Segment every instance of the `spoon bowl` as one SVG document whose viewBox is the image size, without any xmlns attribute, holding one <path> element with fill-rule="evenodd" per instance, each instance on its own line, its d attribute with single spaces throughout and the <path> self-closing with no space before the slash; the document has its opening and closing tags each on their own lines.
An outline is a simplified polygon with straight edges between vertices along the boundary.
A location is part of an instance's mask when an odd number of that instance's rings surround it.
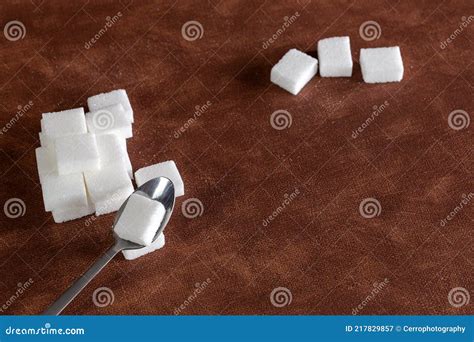
<svg viewBox="0 0 474 342">
<path fill-rule="evenodd" d="M 58 315 L 112 259 L 116 254 L 123 250 L 138 249 L 146 247 L 121 238 L 114 232 L 115 244 L 99 259 L 54 302 L 43 314 L 50 315 Z M 159 202 L 165 207 L 165 214 L 155 234 L 153 241 L 155 241 L 163 231 L 170 219 L 175 203 L 175 192 L 173 183 L 167 177 L 158 177 L 148 181 L 133 192 L 133 194 L 137 194 Z M 114 228 L 127 205 L 130 195 L 121 206 L 116 215 L 113 226 Z"/>
</svg>

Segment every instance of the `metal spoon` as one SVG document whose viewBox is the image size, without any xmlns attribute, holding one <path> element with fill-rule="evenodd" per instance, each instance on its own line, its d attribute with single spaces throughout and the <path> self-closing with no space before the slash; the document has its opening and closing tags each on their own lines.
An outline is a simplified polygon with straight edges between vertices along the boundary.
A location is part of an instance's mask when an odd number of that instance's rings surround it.
<svg viewBox="0 0 474 342">
<path fill-rule="evenodd" d="M 99 259 L 77 280 L 73 283 L 71 287 L 65 292 L 47 309 L 42 313 L 46 315 L 59 315 L 64 309 L 85 287 L 112 259 L 115 255 L 123 250 L 144 248 L 144 246 L 122 239 L 114 233 L 115 240 L 115 244 Z M 174 207 L 175 199 L 175 192 L 173 183 L 167 178 L 161 177 L 150 180 L 137 189 L 134 193 L 142 195 L 159 202 L 165 207 L 165 215 L 155 235 L 154 240 L 162 233 L 169 220 Z M 114 226 L 116 225 L 128 201 L 128 198 L 122 205 L 116 215 Z"/>
</svg>

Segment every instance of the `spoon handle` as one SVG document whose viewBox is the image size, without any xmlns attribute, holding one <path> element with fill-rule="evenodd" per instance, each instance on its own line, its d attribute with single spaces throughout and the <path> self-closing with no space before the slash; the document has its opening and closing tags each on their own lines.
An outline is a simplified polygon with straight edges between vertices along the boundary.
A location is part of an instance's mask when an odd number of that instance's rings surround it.
<svg viewBox="0 0 474 342">
<path fill-rule="evenodd" d="M 112 259 L 116 254 L 120 252 L 123 248 L 120 243 L 117 243 L 105 252 L 103 256 L 99 259 L 78 279 L 47 309 L 42 313 L 45 315 L 59 315 L 64 309 L 85 287 Z"/>
</svg>

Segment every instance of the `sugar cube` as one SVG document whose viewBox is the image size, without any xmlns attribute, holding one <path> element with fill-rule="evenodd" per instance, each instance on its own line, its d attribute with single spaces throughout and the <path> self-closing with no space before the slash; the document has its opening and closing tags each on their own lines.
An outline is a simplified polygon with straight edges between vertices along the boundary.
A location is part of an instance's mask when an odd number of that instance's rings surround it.
<svg viewBox="0 0 474 342">
<path fill-rule="evenodd" d="M 96 215 L 100 215 L 110 213 L 118 210 L 122 204 L 134 190 L 132 183 L 124 165 L 113 165 L 111 166 L 105 166 L 98 170 L 84 172 L 84 175 L 87 188 L 91 201 L 95 207 Z"/>
<path fill-rule="evenodd" d="M 125 140 L 121 135 L 113 134 L 103 134 L 96 137 L 97 144 L 101 167 L 111 166 L 117 164 L 126 166 L 127 172 L 132 179 L 133 175 L 132 167 L 129 156 L 126 149 L 126 144 Z"/>
<path fill-rule="evenodd" d="M 151 199 L 139 194 L 132 194 L 129 198 L 114 228 L 116 234 L 123 239 L 142 245 L 147 246 L 151 245 L 158 229 L 165 216 L 166 211 L 163 205 L 159 202 Z"/>
<path fill-rule="evenodd" d="M 65 137 L 60 137 L 56 139 L 55 143 L 56 161 L 57 159 L 58 173 L 61 175 L 98 169 L 100 165 L 97 144 L 95 134 L 88 134 L 73 135 Z"/>
<path fill-rule="evenodd" d="M 404 69 L 400 49 L 397 45 L 393 47 L 387 47 L 363 49 L 360 50 L 360 62 L 362 74 L 365 83 L 370 83 L 399 82 L 403 77 Z"/>
<path fill-rule="evenodd" d="M 44 177 L 42 181 L 42 190 L 44 205 L 46 211 L 52 211 L 59 208 L 61 209 L 75 207 L 84 207 L 88 206 L 86 190 L 83 176 L 80 172 L 75 174 L 61 175 L 50 174 Z"/>
<path fill-rule="evenodd" d="M 58 112 L 44 113 L 42 115 L 41 124 L 42 132 L 47 136 L 54 139 L 54 138 L 76 134 L 82 134 L 87 133 L 87 128 L 85 118 L 84 110 L 81 106 L 81 108 L 77 108 Z"/>
<path fill-rule="evenodd" d="M 134 123 L 133 112 L 129 99 L 125 90 L 119 89 L 106 93 L 102 93 L 88 98 L 87 100 L 88 106 L 90 111 L 96 111 L 105 107 L 117 104 L 121 104 L 123 107 L 127 115 L 127 117 L 130 123 Z"/>
<path fill-rule="evenodd" d="M 165 243 L 165 237 L 163 233 L 161 233 L 157 238 L 155 241 L 153 241 L 151 245 L 141 248 L 136 249 L 124 250 L 122 252 L 126 260 L 133 260 L 150 253 L 164 247 Z"/>
<path fill-rule="evenodd" d="M 57 166 L 56 162 L 55 151 L 50 148 L 40 147 L 35 150 L 36 157 L 38 173 L 41 184 L 45 176 L 57 174 Z"/>
<path fill-rule="evenodd" d="M 135 172 L 135 180 L 138 188 L 149 180 L 158 177 L 165 177 L 169 179 L 173 182 L 175 192 L 175 196 L 178 197 L 184 195 L 184 184 L 176 165 L 174 161 L 166 161 L 164 162 L 145 167 L 140 169 Z"/>
<path fill-rule="evenodd" d="M 291 49 L 282 57 L 276 65 L 274 65 L 271 71 L 271 82 L 277 85 L 295 95 L 310 81 L 317 72 L 318 66 L 318 60 L 296 49 Z"/>
<path fill-rule="evenodd" d="M 54 222 L 59 223 L 70 221 L 76 219 L 93 214 L 95 210 L 93 205 L 88 204 L 90 205 L 78 207 L 70 207 L 62 209 L 56 209 L 52 211 Z"/>
<path fill-rule="evenodd" d="M 323 39 L 318 41 L 317 52 L 318 50 L 319 72 L 322 77 L 350 77 L 352 73 L 353 64 L 351 55 L 350 40 L 348 36 L 342 37 L 335 37 Z"/>
<path fill-rule="evenodd" d="M 103 134 L 116 133 L 121 135 L 125 138 L 129 138 L 132 137 L 132 125 L 127 113 L 121 104 L 116 104 L 114 105 L 105 107 L 95 111 L 86 114 L 86 120 L 89 133 L 90 132 L 98 135 Z"/>
</svg>

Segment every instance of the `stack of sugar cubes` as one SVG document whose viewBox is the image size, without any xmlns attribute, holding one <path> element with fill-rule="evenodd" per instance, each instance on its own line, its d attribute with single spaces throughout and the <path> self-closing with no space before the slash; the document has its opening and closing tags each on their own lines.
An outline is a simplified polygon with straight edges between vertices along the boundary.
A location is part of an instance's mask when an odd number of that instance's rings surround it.
<svg viewBox="0 0 474 342">
<path fill-rule="evenodd" d="M 85 113 L 83 108 L 78 108 L 56 112 L 42 114 L 40 138 L 41 147 L 36 149 L 36 157 L 45 210 L 51 212 L 56 223 L 74 220 L 95 213 L 97 216 L 117 211 L 125 200 L 133 193 L 134 187 L 132 182 L 133 170 L 127 150 L 127 139 L 132 137 L 133 112 L 126 90 L 120 89 L 90 97 L 87 101 L 90 112 Z M 163 176 L 168 178 L 174 183 L 176 196 L 184 196 L 184 184 L 175 163 L 171 160 L 139 169 L 134 176 L 138 187 L 153 178 Z M 164 246 L 164 236 L 160 236 L 153 244 L 141 249 L 124 253 L 126 258 L 132 259 Z"/>
<path fill-rule="evenodd" d="M 319 72 L 321 77 L 351 77 L 353 66 L 350 44 L 350 40 L 348 36 L 342 37 L 335 37 L 323 39 L 319 41 L 317 47 L 318 59 L 296 49 L 292 49 L 287 52 L 272 69 L 270 78 L 272 82 L 296 96 L 306 84 L 317 74 L 319 61 Z M 395 46 L 389 47 L 362 49 L 360 51 L 360 62 L 362 74 L 364 82 L 369 83 L 399 82 L 403 77 L 404 69 L 399 46 Z"/>
</svg>

